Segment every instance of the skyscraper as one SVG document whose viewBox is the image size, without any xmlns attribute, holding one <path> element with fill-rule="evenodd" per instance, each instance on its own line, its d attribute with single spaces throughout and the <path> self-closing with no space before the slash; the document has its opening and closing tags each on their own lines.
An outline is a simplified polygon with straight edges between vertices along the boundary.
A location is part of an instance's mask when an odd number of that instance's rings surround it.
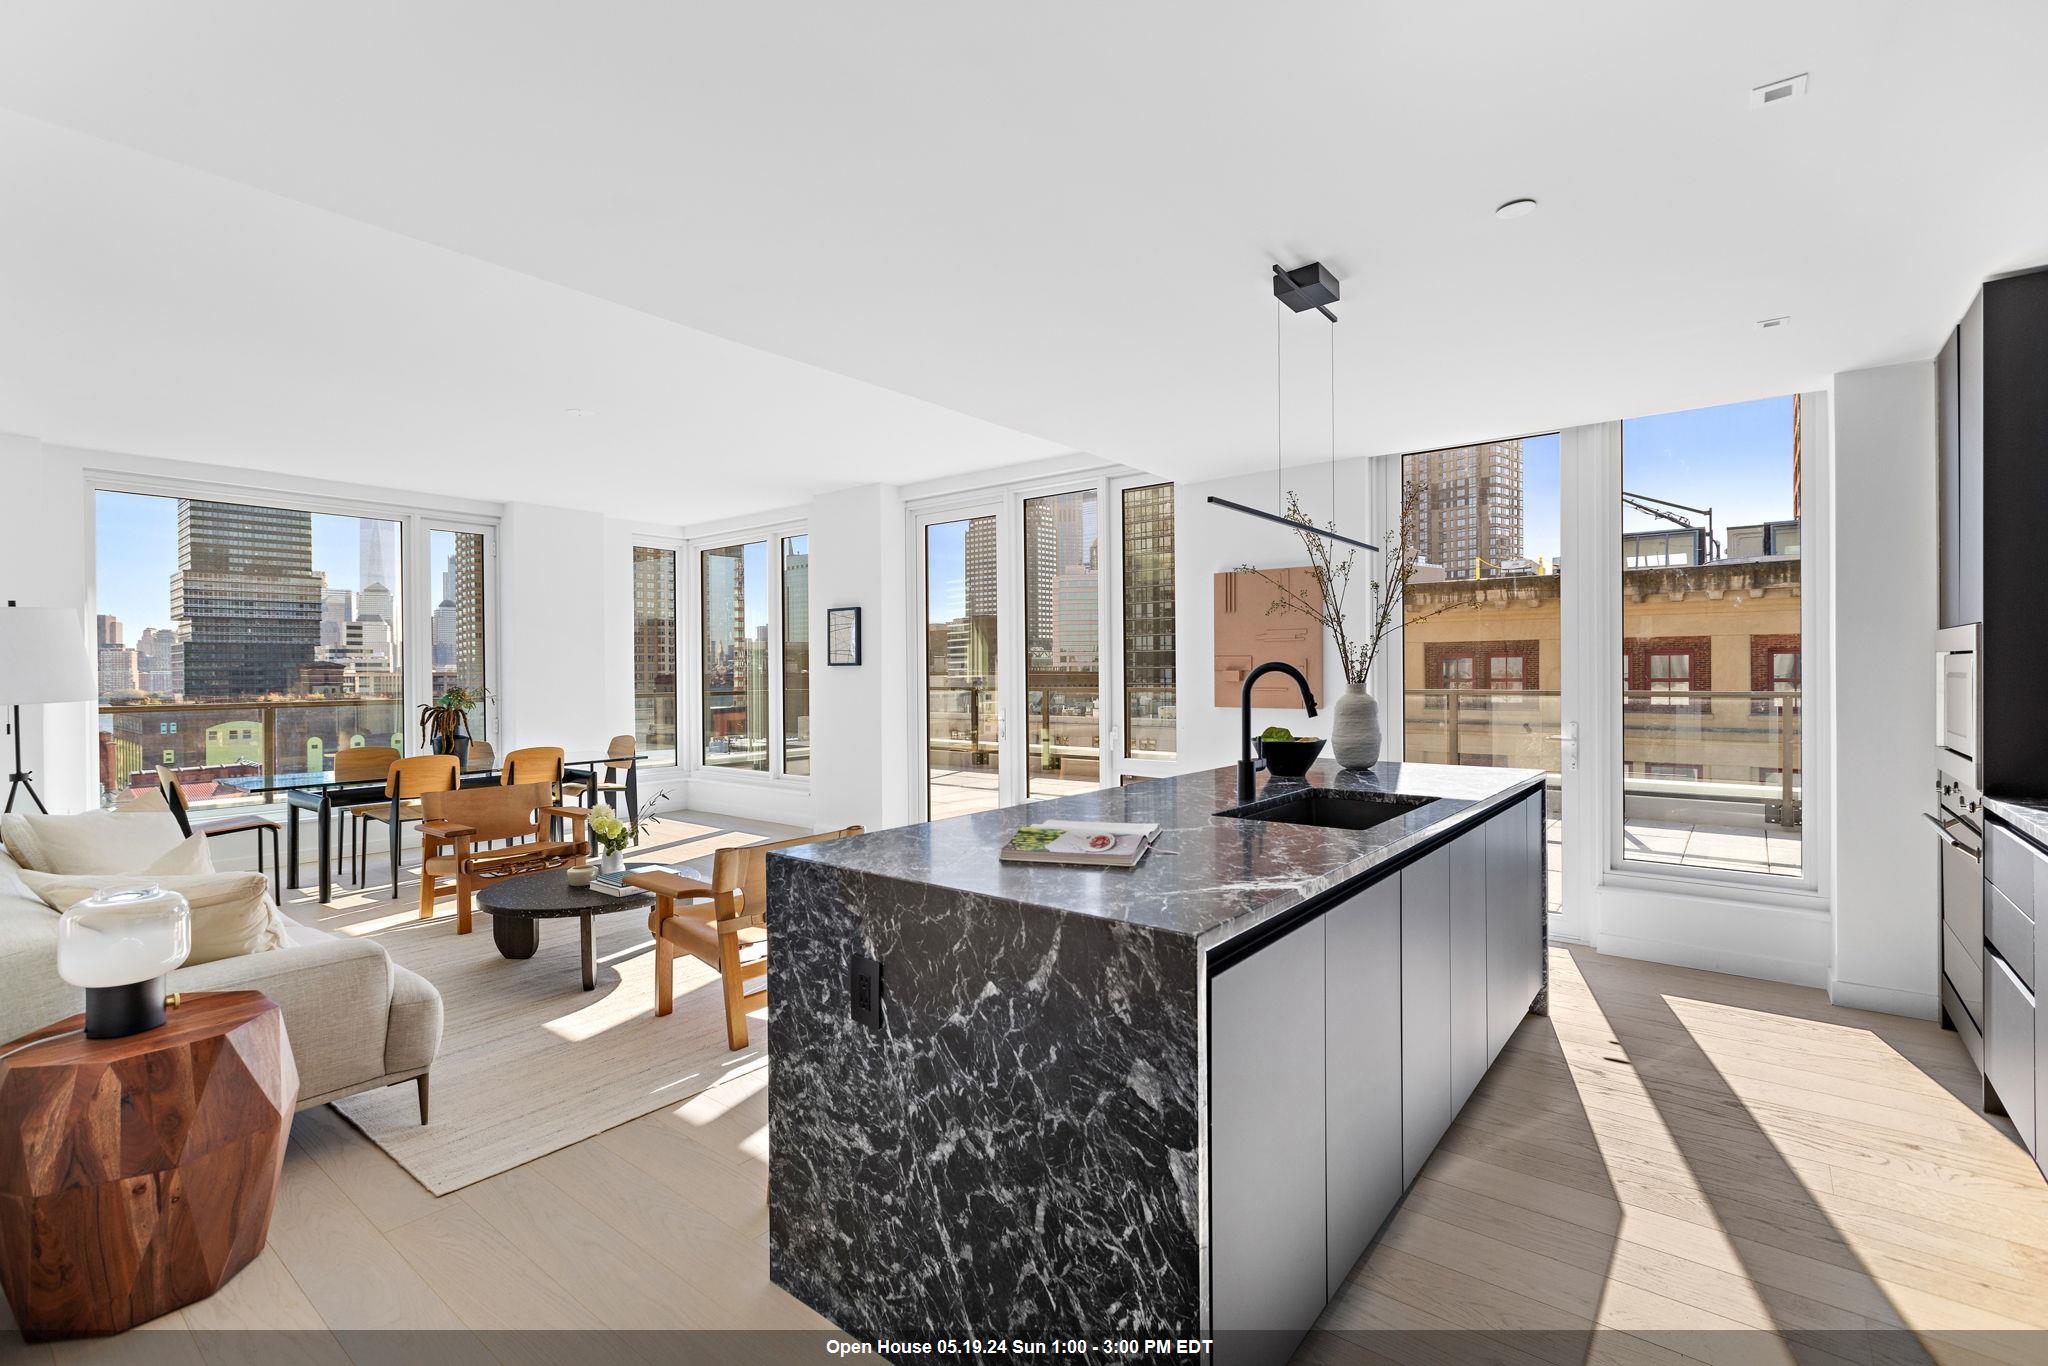
<svg viewBox="0 0 2048 1366">
<path fill-rule="evenodd" d="M 300 669 L 313 661 L 319 641 L 324 576 L 312 569 L 311 514 L 302 511 L 180 499 L 177 506 L 178 566 L 171 579 L 171 613 L 183 658 L 184 694 L 192 699 L 259 697 L 293 690 Z"/>
<path fill-rule="evenodd" d="M 1443 566 L 1451 579 L 1499 575 L 1503 561 L 1524 557 L 1521 442 L 1517 440 L 1440 450 L 1405 457 L 1404 476 L 1416 490 L 1417 501 L 1406 533 L 1420 549 L 1423 560 Z"/>
<path fill-rule="evenodd" d="M 486 650 L 484 536 L 479 532 L 455 532 L 454 547 L 444 574 L 444 597 L 455 605 L 454 662 L 455 682 L 478 694 L 486 685 Z"/>
<path fill-rule="evenodd" d="M 372 585 L 390 585 L 398 583 L 397 546 L 397 523 L 364 517 L 358 520 L 359 532 L 359 588 L 367 589 Z"/>
</svg>

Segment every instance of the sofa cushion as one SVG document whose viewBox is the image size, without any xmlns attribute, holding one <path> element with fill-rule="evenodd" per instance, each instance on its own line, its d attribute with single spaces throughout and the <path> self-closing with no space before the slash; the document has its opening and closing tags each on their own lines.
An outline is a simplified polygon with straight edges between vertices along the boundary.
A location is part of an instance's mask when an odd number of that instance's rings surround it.
<svg viewBox="0 0 2048 1366">
<path fill-rule="evenodd" d="M 93 812 L 59 815 L 9 813 L 0 816 L 0 843 L 5 845 L 14 862 L 27 871 L 60 874 L 135 873 L 144 870 L 187 840 L 170 812 Z"/>
<path fill-rule="evenodd" d="M 270 899 L 266 875 L 253 872 L 208 873 L 186 876 L 148 875 L 148 879 L 166 891 L 176 891 L 185 897 L 190 909 L 192 946 L 186 965 L 194 966 L 285 947 L 288 942 L 287 921 Z M 49 906 L 60 913 L 104 888 L 136 885 L 142 879 L 136 874 L 62 875 L 23 871 L 20 880 Z"/>
<path fill-rule="evenodd" d="M 210 858 L 208 838 L 204 834 L 195 832 L 159 856 L 139 871 L 147 875 L 191 876 L 216 872 Z"/>
</svg>

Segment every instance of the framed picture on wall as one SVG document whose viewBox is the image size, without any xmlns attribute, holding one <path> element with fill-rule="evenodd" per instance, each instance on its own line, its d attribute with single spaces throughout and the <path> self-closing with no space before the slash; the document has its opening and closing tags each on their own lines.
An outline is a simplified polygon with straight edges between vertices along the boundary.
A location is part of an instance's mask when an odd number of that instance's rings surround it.
<svg viewBox="0 0 2048 1366">
<path fill-rule="evenodd" d="M 861 609 L 857 607 L 828 608 L 827 663 L 831 666 L 857 666 L 861 664 Z"/>
</svg>

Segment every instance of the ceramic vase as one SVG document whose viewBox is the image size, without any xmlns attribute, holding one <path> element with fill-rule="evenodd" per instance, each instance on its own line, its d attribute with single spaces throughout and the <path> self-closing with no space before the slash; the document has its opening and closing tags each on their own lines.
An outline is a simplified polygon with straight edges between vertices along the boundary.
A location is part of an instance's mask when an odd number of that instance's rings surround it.
<svg viewBox="0 0 2048 1366">
<path fill-rule="evenodd" d="M 622 873 L 625 868 L 625 859 L 624 850 L 605 852 L 600 856 L 599 867 L 600 874 L 613 874 Z"/>
<path fill-rule="evenodd" d="M 1362 683 L 1348 685 L 1345 692 L 1338 697 L 1332 712 L 1331 750 L 1336 760 L 1342 768 L 1360 770 L 1373 768 L 1380 756 L 1381 736 L 1379 704 Z"/>
</svg>

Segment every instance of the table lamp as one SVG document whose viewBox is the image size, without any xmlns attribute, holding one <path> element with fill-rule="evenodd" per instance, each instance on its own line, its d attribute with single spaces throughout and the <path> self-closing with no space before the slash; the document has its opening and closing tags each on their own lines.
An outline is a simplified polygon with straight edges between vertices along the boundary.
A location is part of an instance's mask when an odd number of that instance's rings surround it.
<svg viewBox="0 0 2048 1366">
<path fill-rule="evenodd" d="M 91 702 L 97 700 L 97 677 L 85 643 L 78 614 L 69 608 L 18 607 L 11 599 L 0 613 L 0 702 L 11 704 L 14 759 L 4 810 L 12 812 L 18 793 L 24 790 L 38 811 L 47 811 L 23 765 L 21 703 Z"/>
<path fill-rule="evenodd" d="M 119 1038 L 159 1027 L 165 1022 L 166 975 L 185 961 L 191 948 L 189 904 L 181 894 L 147 883 L 104 890 L 75 904 L 61 916 L 58 940 L 58 976 L 85 991 L 85 1036 L 92 1039 Z"/>
</svg>

